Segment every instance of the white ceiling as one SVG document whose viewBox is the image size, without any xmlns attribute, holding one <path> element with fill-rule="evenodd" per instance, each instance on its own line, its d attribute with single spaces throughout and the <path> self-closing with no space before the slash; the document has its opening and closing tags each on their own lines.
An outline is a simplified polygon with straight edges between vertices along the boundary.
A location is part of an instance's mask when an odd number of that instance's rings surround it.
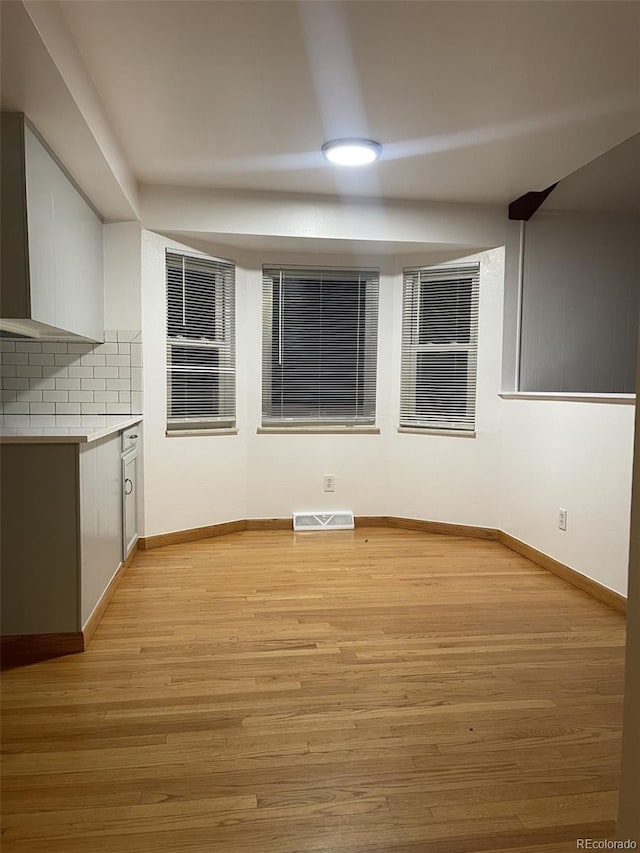
<svg viewBox="0 0 640 853">
<path fill-rule="evenodd" d="M 112 129 L 136 178 L 143 183 L 431 200 L 506 204 L 523 193 L 548 186 L 640 130 L 640 4 L 636 2 L 457 2 L 387 1 L 309 2 L 156 0 L 115 2 L 76 0 L 62 3 L 63 13 L 94 83 Z M 327 138 L 361 134 L 378 140 L 386 147 L 383 161 L 360 171 L 341 171 L 324 163 L 318 149 Z"/>
</svg>

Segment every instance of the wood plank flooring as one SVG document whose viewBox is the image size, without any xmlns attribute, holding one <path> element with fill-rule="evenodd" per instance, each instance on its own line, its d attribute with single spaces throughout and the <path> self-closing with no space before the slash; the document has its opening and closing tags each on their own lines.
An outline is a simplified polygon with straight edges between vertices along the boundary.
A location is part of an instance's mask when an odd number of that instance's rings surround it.
<svg viewBox="0 0 640 853">
<path fill-rule="evenodd" d="M 140 553 L 117 591 L 87 652 L 8 671 L 3 687 L 3 850 L 25 853 L 381 853 L 557 853 L 576 850 L 576 837 L 614 838 L 622 710 L 624 618 L 498 543 L 408 531 L 363 528 L 343 533 L 247 532 Z"/>
</svg>

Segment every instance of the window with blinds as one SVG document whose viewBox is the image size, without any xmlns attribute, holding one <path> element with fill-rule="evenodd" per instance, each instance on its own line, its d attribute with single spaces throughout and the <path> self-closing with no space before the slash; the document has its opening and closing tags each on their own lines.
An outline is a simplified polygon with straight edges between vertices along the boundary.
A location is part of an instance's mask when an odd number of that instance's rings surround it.
<svg viewBox="0 0 640 853">
<path fill-rule="evenodd" d="M 460 431 L 474 431 L 475 423 L 479 265 L 404 269 L 400 426 Z"/>
<path fill-rule="evenodd" d="M 167 296 L 167 429 L 171 431 L 233 427 L 235 423 L 235 269 L 234 264 L 204 256 L 187 255 L 166 251 Z"/>
<path fill-rule="evenodd" d="M 378 272 L 370 270 L 328 270 L 267 267 L 263 271 L 263 363 L 262 426 L 357 425 L 373 425 L 375 421 L 378 298 Z"/>
</svg>

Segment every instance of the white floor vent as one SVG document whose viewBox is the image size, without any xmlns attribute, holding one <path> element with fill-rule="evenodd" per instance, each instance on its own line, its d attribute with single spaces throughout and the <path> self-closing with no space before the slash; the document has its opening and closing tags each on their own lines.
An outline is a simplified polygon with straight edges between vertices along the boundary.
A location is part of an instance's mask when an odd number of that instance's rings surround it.
<svg viewBox="0 0 640 853">
<path fill-rule="evenodd" d="M 318 512 L 293 513 L 293 531 L 341 530 L 354 529 L 354 516 L 352 511 L 339 511 L 326 513 Z"/>
</svg>

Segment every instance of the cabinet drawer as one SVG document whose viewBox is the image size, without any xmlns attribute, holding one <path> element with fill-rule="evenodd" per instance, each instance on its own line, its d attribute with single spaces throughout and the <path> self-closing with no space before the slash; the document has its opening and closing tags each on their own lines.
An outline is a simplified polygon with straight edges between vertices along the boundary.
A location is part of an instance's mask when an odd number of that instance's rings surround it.
<svg viewBox="0 0 640 853">
<path fill-rule="evenodd" d="M 121 449 L 122 453 L 129 451 L 136 447 L 139 443 L 141 438 L 141 424 L 137 424 L 121 432 Z"/>
</svg>

